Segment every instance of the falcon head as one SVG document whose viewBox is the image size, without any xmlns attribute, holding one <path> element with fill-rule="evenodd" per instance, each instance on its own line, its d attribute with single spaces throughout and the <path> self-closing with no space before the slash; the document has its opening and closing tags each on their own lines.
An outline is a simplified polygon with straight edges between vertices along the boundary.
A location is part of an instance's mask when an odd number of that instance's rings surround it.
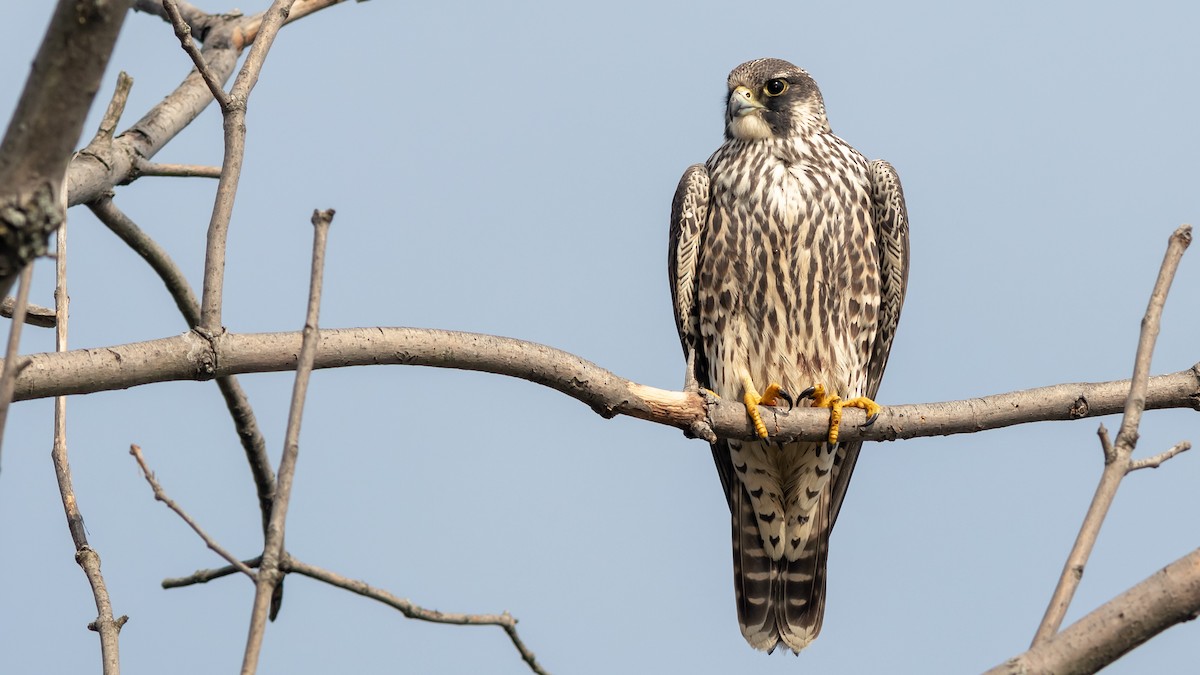
<svg viewBox="0 0 1200 675">
<path fill-rule="evenodd" d="M 734 69 L 729 75 L 726 116 L 726 139 L 763 140 L 790 137 L 808 129 L 829 131 L 822 97 L 816 83 L 806 71 L 780 59 L 765 58 L 747 62 Z"/>
</svg>

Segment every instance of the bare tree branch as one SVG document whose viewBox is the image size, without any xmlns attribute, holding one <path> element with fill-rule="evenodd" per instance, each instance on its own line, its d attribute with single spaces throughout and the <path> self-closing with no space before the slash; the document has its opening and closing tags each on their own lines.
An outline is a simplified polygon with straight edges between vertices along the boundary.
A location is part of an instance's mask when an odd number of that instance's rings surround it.
<svg viewBox="0 0 1200 675">
<path fill-rule="evenodd" d="M 121 71 L 118 76 L 117 83 L 112 97 L 100 124 L 96 135 L 88 145 L 108 144 L 112 142 L 115 132 L 127 103 L 133 80 L 127 73 Z"/>
<path fill-rule="evenodd" d="M 134 457 L 151 489 L 156 500 L 162 502 L 179 516 L 205 543 L 207 547 L 229 562 L 236 570 L 241 572 L 253 580 L 256 576 L 254 572 L 225 549 L 204 531 L 194 519 L 167 495 L 148 466 L 138 445 L 132 444 L 130 448 L 130 454 Z"/>
<path fill-rule="evenodd" d="M 30 359 L 18 359 L 20 337 L 25 318 L 32 277 L 32 265 L 27 265 L 19 275 L 18 295 L 15 301 L 13 315 L 8 338 L 3 367 L 0 371 L 0 449 L 2 447 L 8 412 L 12 401 L 15 384 L 18 374 L 32 363 Z"/>
<path fill-rule="evenodd" d="M 1166 461 L 1192 448 L 1191 443 L 1187 441 L 1182 441 L 1171 448 L 1165 451 L 1150 457 L 1132 461 L 1129 465 L 1128 472 L 1139 470 L 1147 468 L 1156 469 Z"/>
<path fill-rule="evenodd" d="M 105 675 L 120 675 L 119 634 L 128 617 L 114 618 L 110 599 L 101 570 L 100 555 L 88 545 L 82 517 L 73 488 L 68 457 L 66 437 L 66 396 L 55 398 L 53 447 L 51 455 L 70 533 L 76 550 L 75 559 L 84 571 L 92 590 L 98 614 L 97 619 L 88 626 L 99 634 L 101 643 L 102 671 Z M 65 220 L 58 228 L 56 258 L 56 349 L 60 352 L 67 350 L 69 301 L 66 284 L 67 240 Z M 66 202 L 66 191 L 60 188 L 60 202 Z M 66 206 L 60 203 L 64 211 Z"/>
<path fill-rule="evenodd" d="M 117 207 L 108 196 L 88 205 L 94 214 L 135 252 L 143 258 L 159 276 L 174 300 L 189 327 L 198 324 L 200 316 L 199 305 L 185 276 L 166 252 Z M 216 377 L 217 384 L 233 420 L 236 432 L 247 456 L 259 501 L 264 533 L 268 522 L 275 488 L 275 476 L 267 454 L 264 440 L 248 398 L 234 375 Z"/>
<path fill-rule="evenodd" d="M 146 161 L 140 161 L 135 168 L 137 177 L 149 176 L 166 177 L 198 177 L 215 179 L 220 177 L 220 167 L 183 164 L 163 164 Z"/>
<path fill-rule="evenodd" d="M 1095 673 L 1127 653 L 1175 624 L 1195 619 L 1200 611 L 1200 548 L 1170 564 L 1060 632 L 1037 644 L 1029 650 L 988 671 L 986 675 L 1081 675 Z"/>
<path fill-rule="evenodd" d="M 204 583 L 237 573 L 240 569 L 232 565 L 228 565 L 223 567 L 210 569 L 201 569 L 186 577 L 166 578 L 161 583 L 162 588 L 166 589 L 179 588 Z M 246 567 L 255 568 L 261 564 L 261 555 L 239 562 Z"/>
<path fill-rule="evenodd" d="M 725 438 L 753 438 L 754 433 L 741 402 L 717 400 L 709 406 L 697 395 L 659 389 L 629 381 L 575 355 L 540 344 L 489 335 L 431 329 L 378 327 L 323 330 L 315 368 L 379 365 L 415 365 L 478 371 L 509 376 L 548 386 L 589 405 L 602 416 L 626 415 L 685 429 L 693 421 L 711 419 L 712 429 Z M 301 334 L 293 333 L 227 334 L 209 340 L 193 333 L 130 344 L 52 354 L 31 354 L 32 365 L 17 378 L 14 401 L 122 389 L 155 382 L 208 379 L 233 374 L 294 370 Z M 1121 412 L 1131 383 L 1124 380 L 1099 383 L 1068 383 L 959 401 L 886 406 L 872 426 L 861 428 L 866 416 L 858 409 L 845 411 L 841 435 L 844 440 L 891 440 L 974 432 L 1038 421 L 1084 419 Z M 1146 402 L 1149 409 L 1184 408 L 1200 410 L 1200 366 L 1150 379 Z M 828 410 L 798 407 L 792 410 L 764 407 L 764 417 L 774 438 L 820 440 L 828 431 Z"/>
<path fill-rule="evenodd" d="M 335 212 L 330 209 L 323 212 L 314 211 L 312 219 L 314 234 L 309 300 L 285 435 L 284 449 L 279 468 L 276 493 L 256 583 L 256 593 L 241 674 L 253 675 L 256 671 L 268 616 L 271 612 L 273 602 L 277 602 L 276 590 L 284 575 L 279 566 L 284 556 L 285 525 L 299 450 L 299 436 L 308 383 L 319 346 L 318 322 L 321 297 L 327 235 Z"/>
<path fill-rule="evenodd" d="M 78 140 L 131 0 L 59 0 L 0 148 L 0 296 L 6 294 L 23 267 L 46 251 L 49 237 L 65 217 L 57 201 L 74 144 Z"/>
<path fill-rule="evenodd" d="M 54 309 L 26 303 L 26 310 L 22 320 L 25 324 L 37 327 L 55 327 Z M 11 296 L 7 296 L 0 300 L 0 316 L 13 319 L 17 300 Z"/>
<path fill-rule="evenodd" d="M 1180 260 L 1191 240 L 1191 227 L 1184 224 L 1172 234 L 1143 320 L 1129 393 L 1126 399 L 1123 418 L 1115 447 L 1109 445 L 1106 431 L 1101 426 L 1100 435 L 1105 457 L 1104 471 L 1044 616 L 1033 639 L 1033 646 L 1046 641 L 1058 631 L 1080 581 L 1101 527 L 1122 480 L 1132 469 L 1132 453 L 1136 444 L 1141 416 L 1146 404 L 1151 358 L 1160 327 L 1162 310 Z"/>
<path fill-rule="evenodd" d="M 548 675 L 547 671 L 538 663 L 534 654 L 522 641 L 516 629 L 517 620 L 508 613 L 497 614 L 474 614 L 448 613 L 427 609 L 415 604 L 409 600 L 400 598 L 384 590 L 373 587 L 365 582 L 347 578 L 330 571 L 304 563 L 291 556 L 286 556 L 282 564 L 283 570 L 300 574 L 378 601 L 396 609 L 408 618 L 430 622 L 460 625 L 495 625 L 503 628 L 523 659 L 534 673 Z"/>
<path fill-rule="evenodd" d="M 192 60 L 196 68 L 215 99 L 223 111 L 229 107 L 230 98 L 223 88 L 223 79 L 219 79 L 209 66 L 191 36 L 191 28 L 181 14 L 178 4 L 173 0 L 162 0 L 162 5 L 168 20 L 172 25 L 184 51 Z"/>
<path fill-rule="evenodd" d="M 201 74 L 192 70 L 182 83 L 129 129 L 118 135 L 110 147 L 101 152 L 83 151 L 72 160 L 67 175 L 71 205 L 83 204 L 97 200 L 114 187 L 136 178 L 138 163 L 153 157 L 172 139 L 192 122 L 214 99 Z M 238 14 L 209 15 L 184 2 L 178 2 L 181 13 L 196 38 L 205 42 L 201 53 L 216 79 L 223 84 L 236 68 L 239 55 L 254 39 L 259 19 Z M 167 18 L 159 0 L 136 0 L 137 10 Z M 304 8 L 312 7 L 311 11 L 293 11 L 288 23 L 332 4 L 305 2 Z M 73 135 L 68 134 L 72 139 L 78 137 L 78 131 Z"/>
</svg>

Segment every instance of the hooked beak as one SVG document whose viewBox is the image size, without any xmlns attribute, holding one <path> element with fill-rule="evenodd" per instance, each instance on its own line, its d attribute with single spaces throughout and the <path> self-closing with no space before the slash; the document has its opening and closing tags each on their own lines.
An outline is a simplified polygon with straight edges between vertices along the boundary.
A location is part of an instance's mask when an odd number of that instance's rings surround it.
<svg viewBox="0 0 1200 675">
<path fill-rule="evenodd" d="M 730 118 L 736 119 L 765 108 L 765 106 L 759 102 L 752 91 L 744 85 L 740 85 L 731 92 L 728 102 L 728 111 Z"/>
</svg>

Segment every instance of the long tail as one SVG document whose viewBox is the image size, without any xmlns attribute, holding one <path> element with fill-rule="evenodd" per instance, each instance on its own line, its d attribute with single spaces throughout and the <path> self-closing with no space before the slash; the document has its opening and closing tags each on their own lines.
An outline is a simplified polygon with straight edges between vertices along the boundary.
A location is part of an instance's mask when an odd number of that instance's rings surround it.
<svg viewBox="0 0 1200 675">
<path fill-rule="evenodd" d="M 753 648 L 771 652 L 781 644 L 797 653 L 816 638 L 821 629 L 825 599 L 825 572 L 828 548 L 829 489 L 824 490 L 813 516 L 821 520 L 812 527 L 810 539 L 800 548 L 797 560 L 771 559 L 765 552 L 751 501 L 743 486 L 737 484 L 730 497 L 732 519 L 735 589 L 740 627 L 745 638 Z"/>
</svg>

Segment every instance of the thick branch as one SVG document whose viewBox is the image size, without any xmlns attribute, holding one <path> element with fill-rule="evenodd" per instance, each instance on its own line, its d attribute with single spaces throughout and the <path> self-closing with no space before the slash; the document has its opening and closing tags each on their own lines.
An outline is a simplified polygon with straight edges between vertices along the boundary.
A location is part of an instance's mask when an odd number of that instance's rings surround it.
<svg viewBox="0 0 1200 675">
<path fill-rule="evenodd" d="M 1175 624 L 1196 619 L 1200 609 L 1200 548 L 1160 570 L 1153 575 L 1082 618 L 1061 632 L 1039 643 L 1026 652 L 989 671 L 986 675 L 1067 675 L 1095 673 L 1120 657 Z"/>
<path fill-rule="evenodd" d="M 417 328 L 323 329 L 315 368 L 394 364 L 428 366 L 488 372 L 523 379 L 555 389 L 581 401 L 604 416 L 627 415 L 685 429 L 695 420 L 705 420 L 705 403 L 699 396 L 653 388 L 626 380 L 575 355 L 543 345 L 490 335 Z M 295 369 L 301 334 L 295 333 L 225 334 L 208 340 L 194 333 L 138 343 L 56 354 L 44 353 L 30 356 L 32 364 L 17 378 L 14 401 L 122 389 L 157 382 L 207 379 L 241 373 L 285 371 Z M 885 407 L 872 427 L 858 428 L 865 420 L 862 410 L 846 410 L 841 435 L 844 440 L 889 440 L 973 432 L 1038 421 L 1079 419 L 1120 413 L 1131 383 L 1124 380 L 1100 383 L 1069 383 L 960 401 Z M 1150 378 L 1145 406 L 1150 409 L 1185 408 L 1200 410 L 1200 365 L 1184 371 Z M 776 437 L 821 440 L 827 432 L 828 412 L 811 408 L 781 409 L 763 409 L 770 432 Z M 708 411 L 716 434 L 731 438 L 755 438 L 740 402 L 716 401 Z"/>
<path fill-rule="evenodd" d="M 77 142 L 130 4 L 130 0 L 59 0 L 0 148 L 0 295 L 5 295 L 22 268 L 47 250 L 48 237 L 64 218 L 57 200 L 74 144 Z"/>
</svg>

